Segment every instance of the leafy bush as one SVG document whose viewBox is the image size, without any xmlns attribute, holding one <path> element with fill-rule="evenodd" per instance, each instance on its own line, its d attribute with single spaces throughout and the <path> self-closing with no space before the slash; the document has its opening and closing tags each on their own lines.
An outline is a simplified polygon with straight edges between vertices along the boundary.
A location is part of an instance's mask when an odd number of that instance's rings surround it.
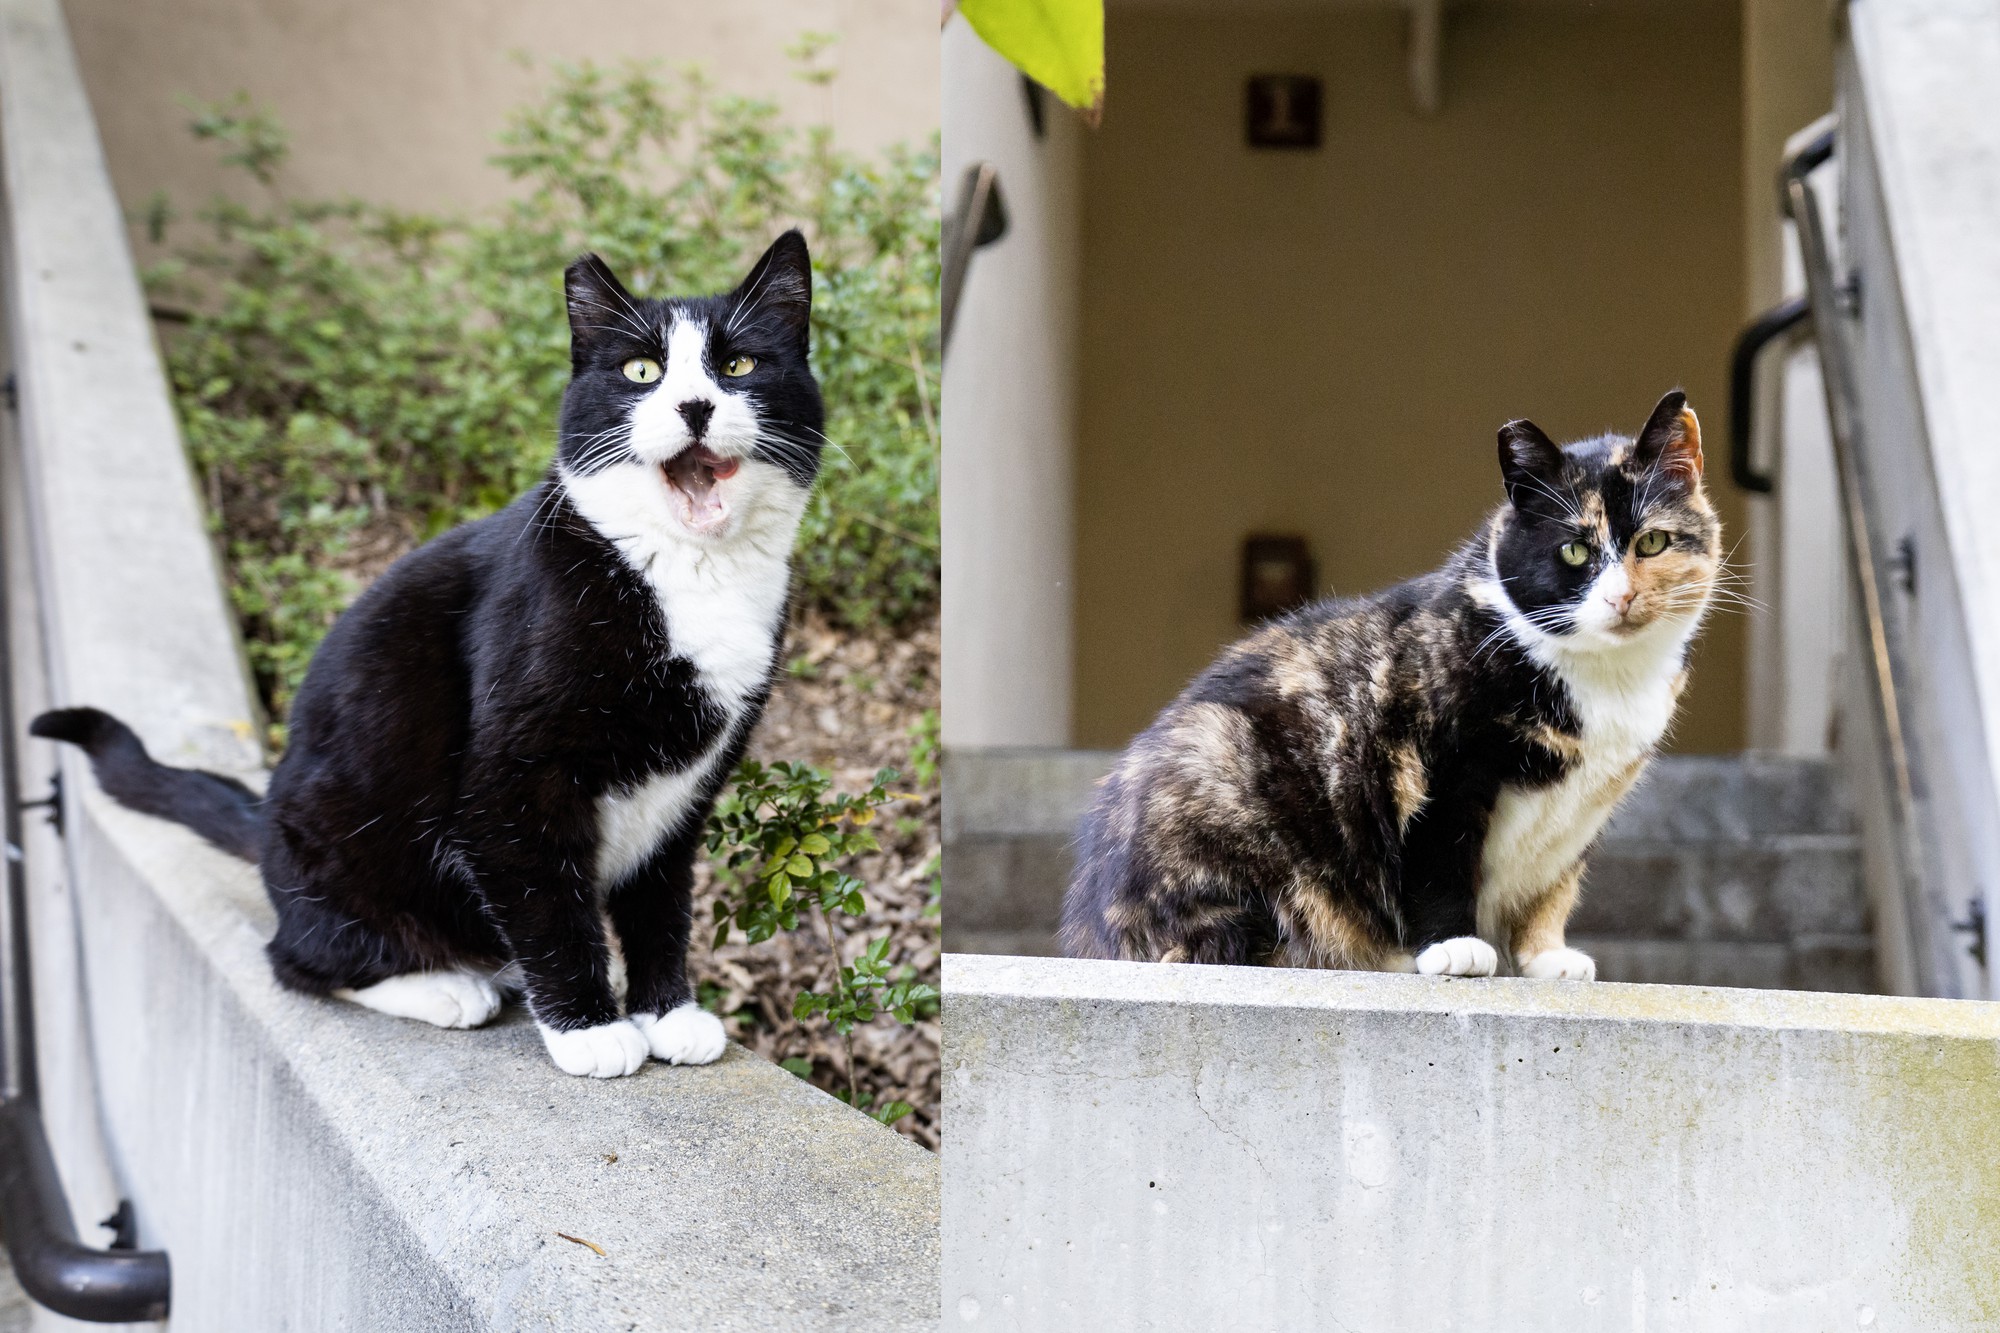
<svg viewBox="0 0 2000 1333">
<path fill-rule="evenodd" d="M 796 1021 L 823 1019 L 842 1037 L 846 1053 L 845 1100 L 860 1107 L 852 1043 L 852 1030 L 886 1012 L 905 1024 L 937 1013 L 939 990 L 918 978 L 913 968 L 891 966 L 892 933 L 884 933 L 857 951 L 844 947 L 846 921 L 865 914 L 864 885 L 841 867 L 851 858 L 878 849 L 870 828 L 882 806 L 904 798 L 887 791 L 897 772 L 884 768 L 864 794 L 828 796 L 832 779 L 809 764 L 743 762 L 734 775 L 731 787 L 710 818 L 706 839 L 709 855 L 722 857 L 716 867 L 715 947 L 726 943 L 734 927 L 754 945 L 799 927 L 801 907 L 816 915 L 830 955 L 832 989 L 799 991 L 791 1008 Z M 887 1125 L 914 1109 L 899 1100 L 863 1108 Z M 811 1062 L 799 1061 L 786 1064 L 805 1077 Z"/>
<path fill-rule="evenodd" d="M 294 200 L 283 191 L 286 139 L 281 127 L 243 98 L 200 109 L 192 128 L 256 181 L 254 203 L 219 199 L 202 212 L 209 236 L 148 275 L 156 305 L 183 306 L 165 342 L 169 373 L 266 703 L 282 719 L 320 637 L 363 582 L 416 542 L 502 506 L 540 477 L 553 454 L 555 414 L 569 367 L 560 271 L 578 252 L 598 251 L 636 291 L 657 296 L 727 290 L 780 229 L 801 224 L 812 242 L 815 266 L 813 361 L 828 403 L 826 467 L 800 534 L 798 565 L 805 599 L 852 627 L 894 624 L 928 611 L 937 599 L 937 154 L 897 148 L 870 162 L 836 148 L 826 128 L 794 129 L 771 104 L 718 93 L 698 74 L 559 66 L 547 96 L 513 115 L 496 161 L 523 189 L 517 200 L 470 220 L 406 213 L 362 202 Z M 825 80 L 821 41 L 796 50 L 805 78 Z M 171 208 L 157 200 L 145 217 L 157 240 L 174 224 Z"/>
</svg>

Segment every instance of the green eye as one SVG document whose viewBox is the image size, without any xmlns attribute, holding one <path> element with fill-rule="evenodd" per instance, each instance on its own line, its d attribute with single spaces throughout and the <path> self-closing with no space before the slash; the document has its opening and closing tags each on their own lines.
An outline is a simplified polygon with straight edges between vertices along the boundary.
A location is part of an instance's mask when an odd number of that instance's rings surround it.
<svg viewBox="0 0 2000 1333">
<path fill-rule="evenodd" d="M 639 357 L 631 359 L 622 364 L 621 370 L 628 380 L 641 384 L 652 384 L 661 378 L 662 370 L 659 362 L 650 358 Z"/>
<path fill-rule="evenodd" d="M 1670 534 L 1663 530 L 1656 529 L 1643 532 L 1635 539 L 1634 547 L 1636 554 L 1642 557 L 1654 556 L 1665 550 L 1671 541 Z"/>
<path fill-rule="evenodd" d="M 737 356 L 730 359 L 723 364 L 723 373 L 730 377 L 741 377 L 751 372 L 757 364 L 755 359 L 747 356 Z"/>
<path fill-rule="evenodd" d="M 1580 541 L 1572 541 L 1559 548 L 1559 555 L 1566 564 L 1575 567 L 1581 567 L 1589 561 L 1592 549 L 1585 543 Z"/>
</svg>

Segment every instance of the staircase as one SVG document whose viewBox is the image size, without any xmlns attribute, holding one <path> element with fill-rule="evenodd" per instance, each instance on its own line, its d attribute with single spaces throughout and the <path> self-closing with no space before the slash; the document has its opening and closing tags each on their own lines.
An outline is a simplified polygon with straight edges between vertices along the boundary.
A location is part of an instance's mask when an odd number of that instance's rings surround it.
<svg viewBox="0 0 2000 1333">
<path fill-rule="evenodd" d="M 1861 872 L 1859 836 L 1829 763 L 1747 754 L 1662 758 L 1621 810 L 1591 856 L 1582 902 L 1571 924 L 1571 942 L 1596 958 L 1602 980 L 1850 992 L 1877 991 L 1875 953 Z M 1100 751 L 967 751 L 946 756 L 945 864 L 950 906 L 944 924 L 948 951 L 1052 955 L 1076 820 L 1113 756 Z"/>
</svg>

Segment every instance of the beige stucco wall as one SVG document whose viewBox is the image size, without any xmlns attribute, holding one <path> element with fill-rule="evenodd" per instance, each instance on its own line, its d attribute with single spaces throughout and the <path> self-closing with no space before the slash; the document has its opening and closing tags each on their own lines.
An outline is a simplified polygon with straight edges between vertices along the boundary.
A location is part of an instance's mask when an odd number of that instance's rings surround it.
<svg viewBox="0 0 2000 1333">
<path fill-rule="evenodd" d="M 118 192 L 129 207 L 163 188 L 186 211 L 224 182 L 212 147 L 193 140 L 180 98 L 218 99 L 241 89 L 275 108 L 293 135 L 294 152 L 284 184 L 299 197 L 351 195 L 407 207 L 465 207 L 501 197 L 506 179 L 486 162 L 509 109 L 536 95 L 547 74 L 522 67 L 517 52 L 539 62 L 657 60 L 670 67 L 697 62 L 730 91 L 778 99 L 797 123 L 830 123 L 849 146 L 869 150 L 897 140 L 925 142 L 937 128 L 939 62 L 936 0 L 767 0 L 726 6 L 689 0 L 348 0 L 66 0 L 65 9 Z M 784 49 L 808 30 L 840 35 L 832 57 L 842 73 L 829 88 L 796 80 Z"/>
<path fill-rule="evenodd" d="M 1529 415 L 1560 438 L 1638 425 L 1663 390 L 1683 385 L 1706 422 L 1711 482 L 1733 531 L 1743 507 L 1726 480 L 1727 355 L 1744 301 L 1739 7 L 1733 3 L 1604 9 L 1478 7 L 1455 11 L 1447 29 L 1442 113 L 1428 120 L 1409 110 L 1402 23 L 1393 13 L 1207 15 L 1112 9 L 1105 123 L 1086 145 L 1076 561 L 1076 738 L 1081 745 L 1121 744 L 1234 634 L 1240 540 L 1254 530 L 1308 534 L 1327 590 L 1361 592 L 1433 567 L 1499 497 L 1494 430 L 1511 417 Z M 1243 77 L 1254 72 L 1316 72 L 1326 81 L 1326 145 L 1318 153 L 1252 153 L 1242 144 Z M 1677 741 L 1682 750 L 1723 750 L 1742 744 L 1742 621 L 1725 613 L 1707 630 Z"/>
<path fill-rule="evenodd" d="M 1787 138 L 1833 108 L 1833 11 L 1826 0 L 1744 0 L 1742 20 L 1743 157 L 1746 242 L 1746 313 L 1754 314 L 1772 305 L 1784 294 L 1782 231 L 1778 214 L 1776 176 Z"/>
</svg>

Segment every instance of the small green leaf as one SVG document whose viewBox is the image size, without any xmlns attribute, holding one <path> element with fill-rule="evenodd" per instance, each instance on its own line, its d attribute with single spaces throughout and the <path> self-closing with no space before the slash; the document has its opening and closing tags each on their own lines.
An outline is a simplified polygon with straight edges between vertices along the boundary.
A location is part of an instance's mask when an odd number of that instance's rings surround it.
<svg viewBox="0 0 2000 1333">
<path fill-rule="evenodd" d="M 958 9 L 990 48 L 1073 107 L 1094 113 L 1102 102 L 1104 86 L 1104 12 L 1102 0 L 959 0 Z"/>
</svg>

